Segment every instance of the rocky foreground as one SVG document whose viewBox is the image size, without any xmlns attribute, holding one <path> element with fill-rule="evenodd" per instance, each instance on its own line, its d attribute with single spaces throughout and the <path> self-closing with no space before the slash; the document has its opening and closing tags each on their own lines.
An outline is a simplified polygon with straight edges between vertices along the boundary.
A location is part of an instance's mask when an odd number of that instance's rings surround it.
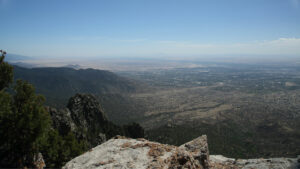
<svg viewBox="0 0 300 169">
<path fill-rule="evenodd" d="M 195 168 L 204 169 L 208 168 L 223 169 L 295 169 L 300 168 L 299 159 L 295 158 L 283 158 L 261 159 L 234 159 L 228 158 L 218 155 L 209 155 L 206 135 L 193 139 L 192 141 L 178 147 L 149 141 L 144 139 L 131 139 L 123 137 L 115 137 L 68 162 L 62 169 L 79 169 L 86 168 L 90 169 L 99 168 L 108 169 L 112 168 L 133 169 L 157 169 L 180 168 L 187 168 L 191 169 Z"/>
</svg>

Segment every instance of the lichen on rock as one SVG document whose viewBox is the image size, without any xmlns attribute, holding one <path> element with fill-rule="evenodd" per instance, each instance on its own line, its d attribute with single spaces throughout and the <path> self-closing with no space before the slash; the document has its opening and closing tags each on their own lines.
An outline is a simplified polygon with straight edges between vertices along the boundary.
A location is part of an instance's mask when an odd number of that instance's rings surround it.
<svg viewBox="0 0 300 169">
<path fill-rule="evenodd" d="M 188 168 L 193 169 L 199 168 L 199 169 L 203 168 L 197 159 L 196 160 L 191 152 L 185 150 L 185 149 L 170 145 L 162 144 L 154 142 L 149 141 L 144 139 L 132 139 L 119 137 L 115 139 L 111 139 L 104 143 L 94 148 L 90 151 L 72 160 L 63 167 L 64 169 L 75 168 L 73 169 L 80 168 L 131 168 L 141 169 L 166 168 L 164 169 L 173 168 Z"/>
<path fill-rule="evenodd" d="M 229 158 L 219 155 L 209 155 L 207 141 L 207 137 L 204 135 L 193 140 L 178 147 L 170 145 L 157 143 L 158 142 L 152 142 L 145 139 L 132 139 L 121 136 L 117 136 L 98 146 L 78 157 L 68 162 L 62 169 L 79 169 L 83 168 L 96 169 L 108 169 L 112 168 L 123 169 L 192 169 L 203 169 L 207 168 L 212 169 L 284 169 L 296 169 L 299 167 L 299 163 L 296 158 L 283 158 L 261 159 L 237 159 Z"/>
</svg>

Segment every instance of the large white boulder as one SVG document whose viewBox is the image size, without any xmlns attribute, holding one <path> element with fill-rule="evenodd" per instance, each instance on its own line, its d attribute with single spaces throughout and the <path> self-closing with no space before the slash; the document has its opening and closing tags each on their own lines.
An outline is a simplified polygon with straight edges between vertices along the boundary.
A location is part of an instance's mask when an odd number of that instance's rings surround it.
<svg viewBox="0 0 300 169">
<path fill-rule="evenodd" d="M 192 153 L 185 150 L 185 149 L 174 146 L 162 144 L 145 140 L 146 139 L 139 139 L 120 138 L 116 139 L 111 139 L 106 142 L 75 158 L 67 163 L 63 168 L 64 169 L 104 169 L 108 169 L 112 168 L 117 169 L 132 169 L 167 168 L 196 168 L 202 168 L 198 160 L 194 159 L 194 157 Z"/>
</svg>

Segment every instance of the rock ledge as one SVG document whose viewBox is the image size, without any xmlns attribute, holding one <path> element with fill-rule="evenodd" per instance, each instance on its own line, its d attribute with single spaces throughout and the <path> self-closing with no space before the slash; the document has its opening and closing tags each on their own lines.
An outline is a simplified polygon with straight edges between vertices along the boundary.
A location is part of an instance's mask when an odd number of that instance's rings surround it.
<svg viewBox="0 0 300 169">
<path fill-rule="evenodd" d="M 178 147 L 149 141 L 145 139 L 131 139 L 121 136 L 115 137 L 68 162 L 62 169 L 80 169 L 84 168 L 93 169 L 109 169 L 113 168 L 120 169 L 175 169 L 179 168 L 186 169 L 184 168 L 193 169 L 295 169 L 300 168 L 299 162 L 299 158 L 281 158 L 259 159 L 237 159 L 227 158 L 221 155 L 209 155 L 207 141 L 207 137 L 204 135 L 193 140 Z"/>
<path fill-rule="evenodd" d="M 179 147 L 152 142 L 144 139 L 133 139 L 118 137 L 110 140 L 94 148 L 82 155 L 68 162 L 63 168 L 64 169 L 99 168 L 120 168 L 125 169 L 134 168 L 139 169 L 166 168 L 197 168 L 202 169 L 203 167 L 199 160 L 194 157 L 200 157 L 200 156 L 188 151 L 184 147 Z"/>
</svg>

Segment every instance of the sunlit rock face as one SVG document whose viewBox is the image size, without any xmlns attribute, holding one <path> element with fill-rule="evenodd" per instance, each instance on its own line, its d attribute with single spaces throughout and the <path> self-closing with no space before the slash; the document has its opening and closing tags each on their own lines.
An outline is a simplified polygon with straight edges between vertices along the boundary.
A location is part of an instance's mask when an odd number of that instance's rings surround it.
<svg viewBox="0 0 300 169">
<path fill-rule="evenodd" d="M 178 147 L 149 141 L 144 139 L 131 139 L 119 137 L 110 140 L 94 148 L 82 155 L 68 162 L 63 168 L 65 169 L 94 168 L 126 168 L 130 169 L 134 168 L 138 169 L 161 168 L 197 168 L 201 169 L 204 168 L 199 159 L 202 156 L 196 155 L 195 156 L 196 152 L 189 152 L 186 148 L 182 147 Z"/>
<path fill-rule="evenodd" d="M 300 159 L 294 158 L 249 159 L 238 159 L 228 158 L 221 155 L 209 155 L 209 153 L 206 134 L 178 147 L 170 145 L 157 143 L 158 142 L 152 142 L 145 139 L 132 139 L 121 136 L 117 136 L 79 156 L 68 162 L 62 169 L 80 169 L 84 168 L 93 169 L 99 168 L 100 169 L 108 169 L 112 168 L 121 169 L 175 169 L 179 168 L 186 169 L 184 168 L 193 169 L 298 169 Z"/>
</svg>

